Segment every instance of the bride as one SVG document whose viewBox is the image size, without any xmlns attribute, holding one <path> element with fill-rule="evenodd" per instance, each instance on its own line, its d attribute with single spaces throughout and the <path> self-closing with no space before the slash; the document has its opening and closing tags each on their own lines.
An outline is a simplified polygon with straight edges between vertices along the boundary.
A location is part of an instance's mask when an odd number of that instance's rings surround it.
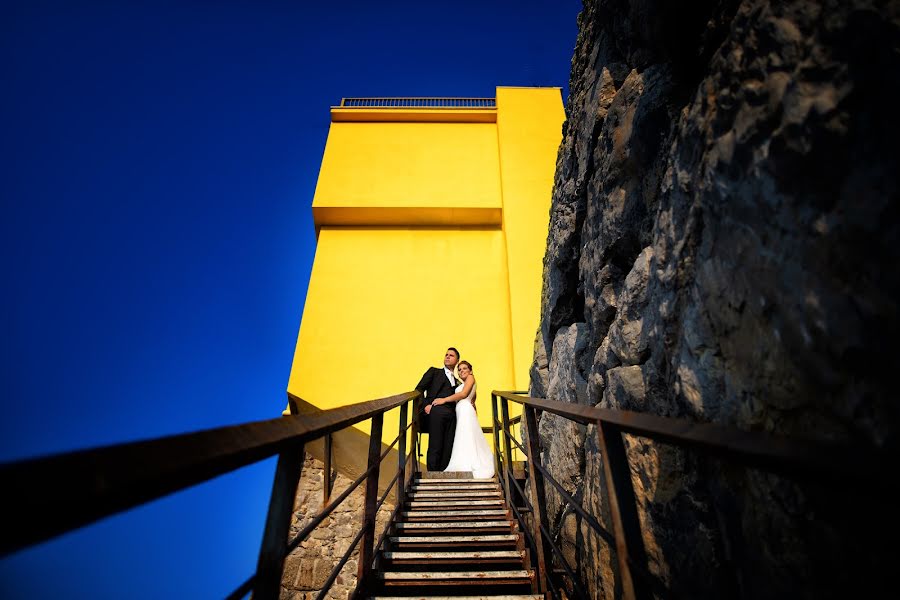
<svg viewBox="0 0 900 600">
<path fill-rule="evenodd" d="M 439 399 L 434 402 L 439 403 L 457 401 L 456 410 L 457 420 L 450 461 L 445 471 L 472 472 L 474 478 L 491 478 L 494 474 L 494 462 L 493 455 L 481 429 L 474 406 L 476 395 L 476 384 L 471 365 L 468 361 L 460 361 L 458 367 L 459 375 L 463 382 L 456 389 L 456 393 L 449 397 Z"/>
</svg>

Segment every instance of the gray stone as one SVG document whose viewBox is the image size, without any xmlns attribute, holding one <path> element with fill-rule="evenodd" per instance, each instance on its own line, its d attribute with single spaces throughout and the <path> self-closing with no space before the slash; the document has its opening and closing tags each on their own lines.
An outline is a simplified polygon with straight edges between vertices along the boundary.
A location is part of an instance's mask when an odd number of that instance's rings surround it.
<svg viewBox="0 0 900 600">
<path fill-rule="evenodd" d="M 583 370 L 578 367 L 584 362 L 578 359 L 583 357 L 588 338 L 587 327 L 582 323 L 576 323 L 567 328 L 563 328 L 558 331 L 554 340 L 552 357 L 549 366 L 549 379 L 547 385 L 547 397 L 555 400 L 574 403 L 587 404 L 587 384 Z"/>
<path fill-rule="evenodd" d="M 543 336 L 539 329 L 535 339 L 533 363 L 530 370 L 530 388 L 529 392 L 532 397 L 546 398 L 549 384 L 549 365 Z"/>
<path fill-rule="evenodd" d="M 900 365 L 893 345 L 900 332 L 900 217 L 899 113 L 895 106 L 900 84 L 900 1 L 737 0 L 683 4 L 645 1 L 586 0 L 579 22 L 562 143 L 558 155 L 544 268 L 540 326 L 531 381 L 532 393 L 553 399 L 725 424 L 787 436 L 897 448 L 898 415 L 891 378 Z M 742 470 L 642 438 L 625 436 L 651 572 L 685 598 L 828 597 L 861 595 L 851 582 L 876 581 L 897 552 L 865 539 L 823 491 L 758 471 Z M 602 462 L 593 428 L 581 430 L 561 418 L 545 414 L 538 425 L 542 457 L 611 531 Z M 618 592 L 615 553 L 582 526 L 573 527 L 570 515 L 549 490 L 552 527 L 579 566 L 592 597 L 613 598 Z M 876 531 L 879 521 L 867 511 L 868 526 Z"/>
<path fill-rule="evenodd" d="M 642 368 L 638 365 L 614 367 L 606 372 L 607 382 L 601 406 L 605 408 L 612 408 L 628 410 L 639 410 L 644 406 L 646 394 Z"/>
<path fill-rule="evenodd" d="M 365 486 L 360 486 L 293 552 L 286 558 L 282 580 L 281 598 L 314 598 L 321 589 L 334 567 L 346 551 L 361 526 Z M 297 531 L 308 523 L 318 510 L 321 504 L 323 478 L 323 466 L 321 462 L 307 455 L 298 485 L 293 521 Z M 328 594 L 328 598 L 346 598 L 356 585 L 356 560 L 352 557 L 342 570 Z M 376 519 L 376 528 L 380 533 L 394 507 L 390 502 L 385 502 Z M 345 489 L 352 481 L 339 474 L 334 484 L 335 491 Z M 357 551 L 350 556 L 357 556 Z"/>
</svg>

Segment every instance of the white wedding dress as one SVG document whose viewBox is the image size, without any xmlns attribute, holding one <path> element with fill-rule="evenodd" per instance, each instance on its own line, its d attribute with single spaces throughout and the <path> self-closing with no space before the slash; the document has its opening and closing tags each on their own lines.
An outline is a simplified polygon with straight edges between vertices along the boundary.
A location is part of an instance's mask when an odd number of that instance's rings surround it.
<svg viewBox="0 0 900 600">
<path fill-rule="evenodd" d="M 474 478 L 490 478 L 494 476 L 494 458 L 490 448 L 482 432 L 472 401 L 478 384 L 474 384 L 467 398 L 457 401 L 456 408 L 456 416 L 457 420 L 450 461 L 445 471 L 466 472 L 472 472 Z M 460 384 L 455 391 L 461 392 L 464 384 Z"/>
</svg>

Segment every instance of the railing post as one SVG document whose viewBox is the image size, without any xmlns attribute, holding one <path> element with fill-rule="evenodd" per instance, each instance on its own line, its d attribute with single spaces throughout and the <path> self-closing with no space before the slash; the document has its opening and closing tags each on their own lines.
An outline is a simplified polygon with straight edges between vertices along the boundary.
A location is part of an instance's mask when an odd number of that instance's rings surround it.
<svg viewBox="0 0 900 600">
<path fill-rule="evenodd" d="M 360 546 L 358 568 L 358 592 L 367 590 L 369 586 L 374 556 L 375 526 L 380 466 L 381 445 L 383 422 L 383 412 L 372 417 L 367 469 L 373 468 L 366 481 L 366 490 L 364 503 L 363 526 L 364 531 Z"/>
<path fill-rule="evenodd" d="M 292 517 L 296 491 L 304 460 L 304 444 L 298 444 L 284 451 L 279 455 L 267 517 L 257 565 L 256 578 L 252 597 L 258 600 L 275 599 L 279 598 L 290 523 Z"/>
<path fill-rule="evenodd" d="M 508 496 L 508 502 L 511 506 L 513 502 L 513 487 L 510 480 L 513 475 L 514 468 L 511 451 L 511 445 L 509 439 L 509 427 L 508 402 L 506 398 L 500 397 L 503 435 L 504 457 L 504 479 Z"/>
<path fill-rule="evenodd" d="M 399 472 L 396 495 L 396 502 L 398 506 L 402 503 L 405 493 L 406 461 L 407 463 L 406 448 L 407 433 L 406 430 L 408 418 L 408 407 L 410 403 L 404 403 L 400 408 L 398 452 L 399 456 Z"/>
<path fill-rule="evenodd" d="M 503 469 L 500 454 L 501 453 L 500 440 L 498 426 L 498 409 L 497 405 L 498 397 L 494 394 L 492 394 L 492 420 L 495 463 L 495 471 L 498 478 L 502 477 Z M 509 493 L 507 489 L 507 494 Z"/>
<path fill-rule="evenodd" d="M 538 428 L 535 410 L 527 405 L 523 407 L 527 441 L 528 454 L 527 458 L 530 486 L 534 511 L 533 515 L 536 556 L 539 572 L 539 591 L 545 594 L 547 590 L 548 580 L 551 576 L 547 566 L 547 559 L 552 557 L 549 541 L 545 539 L 544 530 L 550 531 L 546 510 L 546 497 L 543 476 L 536 466 L 540 461 L 540 454 Z"/>
<path fill-rule="evenodd" d="M 421 395 L 412 400 L 412 418 L 413 422 L 410 439 L 412 446 L 412 455 L 411 478 L 415 474 L 419 472 L 419 440 L 420 416 Z"/>
<path fill-rule="evenodd" d="M 604 463 L 605 478 L 608 491 L 610 513 L 613 523 L 623 596 L 627 600 L 649 597 L 645 587 L 632 577 L 631 564 L 647 567 L 647 559 L 643 543 L 634 492 L 631 479 L 630 469 L 620 429 L 616 426 L 599 419 L 597 426 L 600 448 Z"/>
<path fill-rule="evenodd" d="M 323 490 L 323 506 L 327 505 L 329 500 L 332 489 L 332 481 L 331 477 L 332 473 L 332 468 L 331 464 L 332 456 L 332 444 L 333 440 L 331 431 L 324 436 L 324 467 Z"/>
</svg>

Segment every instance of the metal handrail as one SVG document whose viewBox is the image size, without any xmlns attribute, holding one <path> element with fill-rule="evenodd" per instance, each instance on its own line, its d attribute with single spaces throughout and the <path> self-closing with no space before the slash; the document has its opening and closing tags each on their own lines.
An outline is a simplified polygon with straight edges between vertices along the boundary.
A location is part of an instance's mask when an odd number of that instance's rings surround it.
<svg viewBox="0 0 900 600">
<path fill-rule="evenodd" d="M 802 478 L 824 479 L 838 474 L 887 491 L 892 484 L 884 475 L 891 458 L 873 449 L 853 448 L 834 443 L 786 438 L 709 423 L 697 423 L 686 420 L 619 410 L 613 410 L 533 398 L 517 392 L 492 391 L 492 404 L 496 461 L 502 486 L 511 505 L 511 490 L 503 481 L 509 475 L 507 462 L 511 442 L 526 455 L 531 492 L 536 501 L 533 506 L 535 546 L 544 550 L 537 553 L 542 589 L 546 589 L 546 583 L 557 588 L 543 558 L 551 553 L 558 556 L 577 593 L 584 593 L 560 551 L 552 542 L 546 515 L 544 481 L 549 480 L 569 505 L 608 543 L 614 542 L 623 596 L 630 599 L 672 594 L 650 572 L 641 534 L 628 460 L 621 435 L 627 433 L 727 457 L 749 466 L 787 474 Z M 597 425 L 610 512 L 614 533 L 609 533 L 575 501 L 541 464 L 536 432 L 538 411 L 546 411 L 580 423 Z M 509 401 L 521 404 L 528 432 L 526 449 L 511 434 L 507 405 Z M 499 448 L 500 430 L 504 439 L 504 452 Z M 504 423 L 497 419 L 499 401 Z"/>
<path fill-rule="evenodd" d="M 544 535 L 551 550 L 558 559 L 565 572 L 573 582 L 573 586 L 581 598 L 588 597 L 580 582 L 576 580 L 573 572 L 561 550 L 552 540 L 551 535 L 544 525 L 537 523 Z M 505 466 L 506 471 L 505 475 L 510 475 L 509 482 L 514 484 L 527 508 L 535 515 L 535 510 L 533 504 L 529 502 L 523 489 L 515 479 L 510 460 Z M 501 427 L 503 433 L 508 441 L 512 442 L 527 458 L 527 451 L 506 429 Z M 540 468 L 545 477 L 550 479 L 553 484 L 562 490 L 562 486 L 555 481 L 539 463 L 535 461 L 534 466 Z M 524 531 L 526 531 L 524 519 L 514 504 L 510 503 Z M 547 575 L 546 580 L 555 590 L 556 586 L 552 578 Z M 567 493 L 564 497 L 572 503 L 581 508 Z M 512 425 L 512 419 L 508 419 L 508 424 Z M 601 526 L 602 533 L 607 533 Z"/>
<path fill-rule="evenodd" d="M 374 519 L 380 462 L 400 440 L 400 467 L 388 490 L 399 480 L 405 484 L 398 489 L 398 507 L 407 481 L 418 467 L 414 459 L 408 473 L 405 468 L 412 455 L 406 456 L 406 431 L 412 426 L 414 438 L 418 424 L 415 418 L 407 425 L 409 406 L 421 398 L 421 392 L 414 391 L 306 415 L 285 417 L 210 430 L 8 463 L 0 465 L 0 481 L 5 489 L 16 489 L 16 494 L 4 494 L 0 504 L 4 534 L 0 542 L 0 557 L 117 513 L 276 455 L 279 458 L 256 572 L 228 597 L 240 598 L 252 591 L 255 598 L 278 598 L 285 556 L 300 542 L 289 549 L 287 536 L 307 443 L 365 420 L 372 420 L 368 467 L 359 481 L 367 480 L 363 527 L 359 537 L 364 542 L 359 565 L 358 585 L 363 585 L 371 572 L 372 546 L 374 542 Z M 400 407 L 399 435 L 385 452 L 381 455 L 381 433 L 384 413 Z M 61 513 L 54 510 L 58 489 L 67 490 L 67 510 Z M 320 523 L 349 492 L 314 517 Z M 295 408 L 298 399 L 289 394 L 289 404 Z"/>
<path fill-rule="evenodd" d="M 377 464 L 371 466 L 359 476 L 334 500 L 326 507 L 319 512 L 287 545 L 287 554 L 294 550 L 307 538 L 309 534 L 331 514 L 363 481 L 367 480 L 370 475 L 387 456 L 399 440 L 401 435 L 404 435 L 412 424 L 411 422 L 386 449 L 382 453 Z M 396 480 L 396 476 L 391 482 L 388 492 Z"/>
<path fill-rule="evenodd" d="M 838 474 L 887 489 L 893 487 L 893 482 L 885 481 L 883 474 L 888 465 L 886 457 L 876 450 L 851 447 L 836 443 L 783 437 L 761 432 L 748 431 L 735 427 L 623 410 L 606 409 L 529 397 L 514 392 L 494 391 L 497 396 L 538 410 L 545 411 L 585 424 L 595 424 L 602 421 L 624 433 L 646 437 L 662 442 L 713 452 L 738 460 L 747 465 L 768 470 L 818 478 Z"/>
<path fill-rule="evenodd" d="M 316 600 L 323 600 L 334 583 L 345 565 L 361 540 L 365 530 L 361 529 L 356 536 L 332 571 L 316 597 Z M 387 497 L 404 471 L 401 467 L 394 476 L 376 505 L 375 510 L 376 515 L 384 503 Z M 378 541 L 374 545 L 376 552 L 380 547 L 386 532 L 402 504 L 399 501 L 387 522 L 387 524 Z M 413 455 L 411 453 L 408 459 L 412 459 Z"/>
<path fill-rule="evenodd" d="M 614 535 L 601 525 L 594 516 L 590 515 L 564 488 L 556 479 L 552 477 L 547 469 L 542 465 L 536 462 L 535 466 L 541 473 L 545 480 L 550 482 L 557 490 L 560 495 L 593 530 L 610 545 L 615 545 L 615 540 Z"/>
<path fill-rule="evenodd" d="M 355 98 L 342 98 L 339 108 L 418 108 L 441 109 L 496 109 L 496 98 L 460 97 L 357 97 Z"/>
</svg>

